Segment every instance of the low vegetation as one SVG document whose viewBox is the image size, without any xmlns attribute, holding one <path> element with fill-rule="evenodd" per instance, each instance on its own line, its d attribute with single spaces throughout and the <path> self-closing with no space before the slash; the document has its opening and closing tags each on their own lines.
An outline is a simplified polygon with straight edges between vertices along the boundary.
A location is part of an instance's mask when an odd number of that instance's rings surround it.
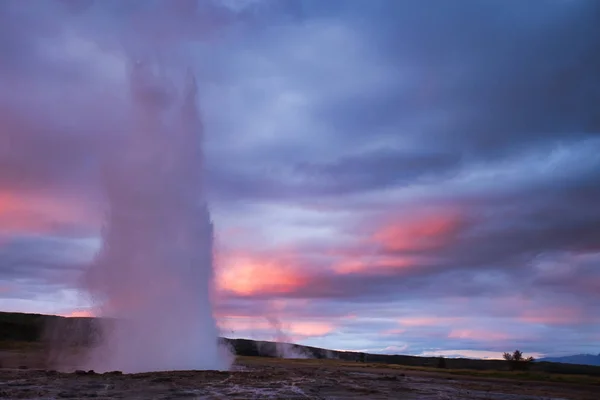
<svg viewBox="0 0 600 400">
<path fill-rule="evenodd" d="M 351 367 L 359 369 L 388 369 L 402 371 L 406 373 L 410 373 L 410 371 L 443 374 L 449 377 L 454 375 L 459 376 L 492 379 L 503 379 L 523 381 L 547 382 L 591 385 L 600 386 L 600 375 L 593 376 L 578 374 L 566 374 L 550 373 L 538 371 L 511 371 L 506 369 L 502 370 L 487 370 L 459 369 L 449 368 L 441 371 L 436 367 L 427 367 L 403 365 L 399 364 L 375 363 L 369 362 L 361 363 L 338 360 L 296 359 L 297 360 L 281 359 L 272 359 L 269 364 L 276 365 L 280 363 L 283 365 L 293 364 L 305 366 L 313 365 L 316 367 L 330 364 L 336 367 Z M 255 363 L 262 364 L 263 357 L 254 357 L 240 356 L 237 361 L 247 364 L 251 364 Z"/>
<path fill-rule="evenodd" d="M 579 383 L 600 384 L 600 366 L 595 366 L 557 363 L 551 362 L 536 362 L 531 358 L 525 358 L 520 351 L 505 354 L 505 360 L 480 360 L 457 358 L 423 357 L 400 355 L 388 355 L 328 350 L 320 348 L 290 344 L 296 353 L 306 355 L 307 360 L 297 360 L 293 362 L 331 362 L 363 367 L 383 366 L 408 370 L 435 371 L 439 372 L 442 368 L 444 373 L 487 377 Z M 19 351 L 42 349 L 49 344 L 53 349 L 57 342 L 62 346 L 77 348 L 85 347 L 98 339 L 97 320 L 90 318 L 67 318 L 32 314 L 6 313 L 0 312 L 0 350 Z M 277 354 L 275 342 L 262 342 L 244 339 L 223 339 L 235 352 L 239 356 L 272 357 Z"/>
<path fill-rule="evenodd" d="M 520 350 L 516 350 L 512 353 L 504 352 L 503 357 L 508 363 L 510 370 L 515 371 L 524 371 L 529 370 L 531 364 L 535 361 L 533 357 L 529 357 L 525 358 L 523 354 Z"/>
<path fill-rule="evenodd" d="M 447 367 L 446 360 L 444 357 L 440 357 L 438 360 L 437 364 L 437 368 L 444 369 L 448 368 Z"/>
</svg>

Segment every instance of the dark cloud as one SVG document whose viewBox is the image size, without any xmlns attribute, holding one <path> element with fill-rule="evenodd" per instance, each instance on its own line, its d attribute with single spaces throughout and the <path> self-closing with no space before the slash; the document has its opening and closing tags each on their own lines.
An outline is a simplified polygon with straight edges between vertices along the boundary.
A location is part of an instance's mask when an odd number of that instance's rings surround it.
<svg viewBox="0 0 600 400">
<path fill-rule="evenodd" d="M 457 173 L 461 166 L 461 157 L 455 154 L 407 152 L 382 149 L 354 155 L 343 156 L 333 162 L 325 163 L 315 163 L 303 162 L 276 170 L 265 167 L 253 173 L 249 171 L 237 171 L 213 169 L 209 175 L 211 189 L 216 200 L 241 198 L 261 201 L 278 199 L 284 201 L 336 196 L 355 193 L 363 193 L 368 191 L 434 181 L 446 177 L 450 177 Z"/>
<path fill-rule="evenodd" d="M 5 283 L 9 286 L 13 284 L 19 285 L 22 291 L 24 290 L 31 295 L 37 296 L 50 293 L 62 288 L 74 285 L 95 251 L 94 241 L 82 239 L 70 239 L 47 236 L 22 236 L 9 238 L 0 247 L 0 258 L 1 262 L 0 275 L 0 282 Z M 23 297 L 23 293 L 18 293 L 11 291 L 13 296 Z"/>
<path fill-rule="evenodd" d="M 597 5 L 592 2 L 544 2 L 543 11 L 535 12 L 525 3 L 492 1 L 483 3 L 469 0 L 458 5 L 436 1 L 436 5 L 401 2 L 377 10 L 377 27 L 368 23 L 376 19 L 362 18 L 377 50 L 377 62 L 386 62 L 396 66 L 397 75 L 390 78 L 392 91 L 381 86 L 380 91 L 330 105 L 334 108 L 322 116 L 328 120 L 347 122 L 337 126 L 341 133 L 348 137 L 383 134 L 391 140 L 404 140 L 407 134 L 425 146 L 439 146 L 479 157 L 506 154 L 546 141 L 571 140 L 600 132 L 598 116 L 594 106 L 600 97 L 600 80 L 596 71 L 600 65 L 596 50 L 599 44 Z M 415 118 L 432 120 L 438 122 L 415 133 L 411 125 Z"/>
<path fill-rule="evenodd" d="M 350 191 L 364 191 L 372 189 L 411 184 L 418 184 L 429 178 L 441 179 L 456 172 L 460 165 L 460 157 L 454 154 L 406 152 L 384 149 L 377 151 L 373 151 L 362 154 L 347 156 L 328 164 L 316 164 L 300 165 L 298 169 L 301 175 L 305 176 L 308 181 L 321 183 L 320 186 L 338 194 Z"/>
</svg>

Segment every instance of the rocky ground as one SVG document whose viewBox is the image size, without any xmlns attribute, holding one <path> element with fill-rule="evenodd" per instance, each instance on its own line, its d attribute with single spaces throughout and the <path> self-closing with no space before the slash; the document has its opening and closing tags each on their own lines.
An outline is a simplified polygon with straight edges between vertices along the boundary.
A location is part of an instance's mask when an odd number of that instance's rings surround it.
<svg viewBox="0 0 600 400">
<path fill-rule="evenodd" d="M 185 371 L 133 374 L 107 373 L 60 373 L 52 370 L 8 368 L 0 369 L 0 399 L 145 399 L 367 399 L 412 399 L 435 400 L 447 399 L 510 400 L 598 400 L 600 396 L 600 387 L 568 384 L 522 382 L 511 380 L 472 378 L 417 371 L 404 371 L 398 368 L 362 367 L 333 362 L 305 364 L 284 360 L 241 358 L 232 372 L 202 371 Z"/>
</svg>

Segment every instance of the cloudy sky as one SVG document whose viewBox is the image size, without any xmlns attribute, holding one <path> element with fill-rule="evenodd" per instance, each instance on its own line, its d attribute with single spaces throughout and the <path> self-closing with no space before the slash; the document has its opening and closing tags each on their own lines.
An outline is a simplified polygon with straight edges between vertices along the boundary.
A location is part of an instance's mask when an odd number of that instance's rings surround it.
<svg viewBox="0 0 600 400">
<path fill-rule="evenodd" d="M 600 19 L 600 3 L 594 0 L 454 0 L 197 0 L 40 0 L 35 2 L 0 0 L 0 310 L 68 314 L 86 312 L 85 296 L 76 291 L 78 279 L 99 247 L 104 203 L 98 163 L 122 125 L 130 60 L 149 59 L 171 72 L 191 67 L 198 77 L 200 110 L 204 123 L 210 207 L 216 228 L 217 288 L 216 314 L 225 336 L 276 339 L 279 321 L 287 340 L 328 348 L 406 354 L 436 354 L 496 357 L 515 348 L 534 354 L 600 353 Z"/>
</svg>

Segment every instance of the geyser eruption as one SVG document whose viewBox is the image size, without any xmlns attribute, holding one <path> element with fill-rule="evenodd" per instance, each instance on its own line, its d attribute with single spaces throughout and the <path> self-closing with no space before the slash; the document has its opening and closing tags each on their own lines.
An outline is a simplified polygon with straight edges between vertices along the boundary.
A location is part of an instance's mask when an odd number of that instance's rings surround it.
<svg viewBox="0 0 600 400">
<path fill-rule="evenodd" d="M 123 136 L 123 142 L 111 149 L 105 172 L 105 187 L 109 206 L 103 233 L 103 245 L 86 276 L 86 288 L 98 306 L 98 314 L 111 320 L 104 328 L 102 343 L 90 354 L 89 367 L 99 370 L 121 370 L 125 372 L 142 372 L 162 370 L 201 369 L 228 369 L 231 357 L 218 344 L 218 332 L 211 304 L 213 277 L 213 230 L 205 198 L 203 175 L 202 128 L 196 106 L 196 81 L 189 71 L 182 91 L 144 64 L 136 63 L 130 77 L 132 108 L 130 125 Z"/>
</svg>

